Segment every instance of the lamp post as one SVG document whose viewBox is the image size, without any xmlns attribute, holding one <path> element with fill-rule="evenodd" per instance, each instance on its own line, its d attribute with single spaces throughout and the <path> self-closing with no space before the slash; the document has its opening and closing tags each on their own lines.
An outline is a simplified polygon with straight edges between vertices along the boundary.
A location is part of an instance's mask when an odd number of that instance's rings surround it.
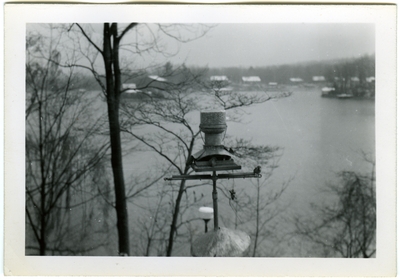
<svg viewBox="0 0 400 280">
<path fill-rule="evenodd" d="M 209 207 L 200 207 L 199 209 L 200 217 L 205 223 L 205 233 L 209 232 L 208 231 L 208 222 L 213 218 L 213 214 L 214 212 L 213 208 Z"/>
</svg>

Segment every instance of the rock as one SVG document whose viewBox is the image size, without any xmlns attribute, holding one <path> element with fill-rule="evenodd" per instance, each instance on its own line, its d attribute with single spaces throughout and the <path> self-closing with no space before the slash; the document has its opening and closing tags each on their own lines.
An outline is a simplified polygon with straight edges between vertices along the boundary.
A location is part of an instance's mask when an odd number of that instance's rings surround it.
<svg viewBox="0 0 400 280">
<path fill-rule="evenodd" d="M 192 256 L 199 257 L 241 257 L 250 245 L 250 237 L 245 233 L 241 231 L 224 228 L 220 228 L 220 229 L 216 231 L 212 230 L 209 232 L 204 234 L 198 238 L 194 241 L 192 246 L 191 251 Z"/>
</svg>

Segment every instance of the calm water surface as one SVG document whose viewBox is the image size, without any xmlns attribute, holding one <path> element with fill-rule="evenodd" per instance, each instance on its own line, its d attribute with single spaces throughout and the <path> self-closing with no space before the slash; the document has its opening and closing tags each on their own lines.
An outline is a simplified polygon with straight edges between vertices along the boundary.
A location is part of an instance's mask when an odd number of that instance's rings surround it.
<svg viewBox="0 0 400 280">
<path fill-rule="evenodd" d="M 326 197 L 320 190 L 329 182 L 335 180 L 335 173 L 344 170 L 348 170 L 366 173 L 371 171 L 371 166 L 363 161 L 360 151 L 375 153 L 375 102 L 370 100 L 345 100 L 321 98 L 319 88 L 291 88 L 293 94 L 289 97 L 271 101 L 244 109 L 241 123 L 229 121 L 227 133 L 230 137 L 250 139 L 256 145 L 264 145 L 277 146 L 283 148 L 283 155 L 267 187 L 273 189 L 279 189 L 283 182 L 292 179 L 288 188 L 281 199 L 283 205 L 290 205 L 288 213 L 307 213 L 310 202 L 316 203 L 325 201 Z M 153 153 L 133 153 L 124 157 L 124 169 L 126 180 L 130 184 L 132 178 L 141 174 L 158 170 L 154 165 L 161 163 L 160 157 Z M 233 226 L 224 224 L 223 218 L 233 214 L 226 199 L 220 194 L 219 199 L 220 214 L 222 226 Z M 195 188 L 197 193 L 203 192 L 211 207 L 211 186 Z M 235 179 L 235 184 L 251 191 L 249 180 Z M 302 256 L 298 249 L 288 249 L 286 256 Z M 192 119 L 195 127 L 199 124 L 200 112 L 193 112 Z M 286 222 L 279 222 L 281 226 L 287 230 L 291 226 Z M 198 207 L 191 210 L 191 216 L 197 216 Z M 204 225 L 200 221 L 197 226 L 201 232 Z M 139 200 L 148 205 L 152 205 L 152 201 Z M 138 211 L 132 213 L 131 218 L 138 215 Z M 175 170 L 171 173 L 176 174 Z"/>
<path fill-rule="evenodd" d="M 362 100 L 322 98 L 318 88 L 291 88 L 293 93 L 290 97 L 274 100 L 244 109 L 241 123 L 228 121 L 227 135 L 233 138 L 240 138 L 251 139 L 254 145 L 269 145 L 283 147 L 283 155 L 279 163 L 279 168 L 275 170 L 270 184 L 279 186 L 284 182 L 292 178 L 286 197 L 296 204 L 300 206 L 319 199 L 319 189 L 335 178 L 335 172 L 346 170 L 362 172 L 370 172 L 370 166 L 363 161 L 360 151 L 375 153 L 375 102 L 370 100 Z M 128 182 L 130 177 L 154 169 L 154 164 L 160 161 L 160 157 L 153 153 L 135 153 L 124 158 L 125 176 Z M 193 122 L 197 125 L 200 117 L 198 111 L 192 117 Z M 241 180 L 241 184 L 246 184 L 245 180 Z"/>
<path fill-rule="evenodd" d="M 370 100 L 345 100 L 325 98 L 321 98 L 319 88 L 294 88 L 292 96 L 258 105 L 246 111 L 250 114 L 244 116 L 246 124 L 228 123 L 228 133 L 237 137 L 251 138 L 255 144 L 279 146 L 284 148 L 284 153 L 279 165 L 274 174 L 274 181 L 278 182 L 295 176 L 290 185 L 290 191 L 297 201 L 302 203 L 315 199 L 315 190 L 335 178 L 335 172 L 343 170 L 350 170 L 364 172 L 370 172 L 370 166 L 363 162 L 360 151 L 375 153 L 375 102 Z"/>
</svg>

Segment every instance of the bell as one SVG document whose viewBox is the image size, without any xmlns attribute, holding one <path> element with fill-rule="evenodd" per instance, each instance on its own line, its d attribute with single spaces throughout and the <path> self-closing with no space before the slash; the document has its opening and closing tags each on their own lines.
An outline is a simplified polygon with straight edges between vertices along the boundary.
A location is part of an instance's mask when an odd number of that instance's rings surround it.
<svg viewBox="0 0 400 280">
<path fill-rule="evenodd" d="M 241 167 L 234 162 L 234 154 L 223 145 L 223 140 L 227 129 L 226 120 L 226 111 L 209 111 L 200 113 L 200 130 L 205 134 L 203 149 L 192 155 L 191 161 L 193 170 L 197 172 L 207 171 L 230 170 L 241 169 Z"/>
</svg>

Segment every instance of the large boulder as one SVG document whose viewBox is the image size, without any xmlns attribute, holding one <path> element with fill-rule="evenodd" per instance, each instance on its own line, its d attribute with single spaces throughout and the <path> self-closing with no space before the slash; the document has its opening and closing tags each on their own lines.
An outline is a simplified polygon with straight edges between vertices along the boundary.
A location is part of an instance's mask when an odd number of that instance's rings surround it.
<svg viewBox="0 0 400 280">
<path fill-rule="evenodd" d="M 220 228 L 216 231 L 213 230 L 204 234 L 198 238 L 194 241 L 192 246 L 191 251 L 192 256 L 199 257 L 239 257 L 243 256 L 244 252 L 249 248 L 250 244 L 250 237 L 245 233 L 241 231 L 224 228 Z"/>
</svg>

